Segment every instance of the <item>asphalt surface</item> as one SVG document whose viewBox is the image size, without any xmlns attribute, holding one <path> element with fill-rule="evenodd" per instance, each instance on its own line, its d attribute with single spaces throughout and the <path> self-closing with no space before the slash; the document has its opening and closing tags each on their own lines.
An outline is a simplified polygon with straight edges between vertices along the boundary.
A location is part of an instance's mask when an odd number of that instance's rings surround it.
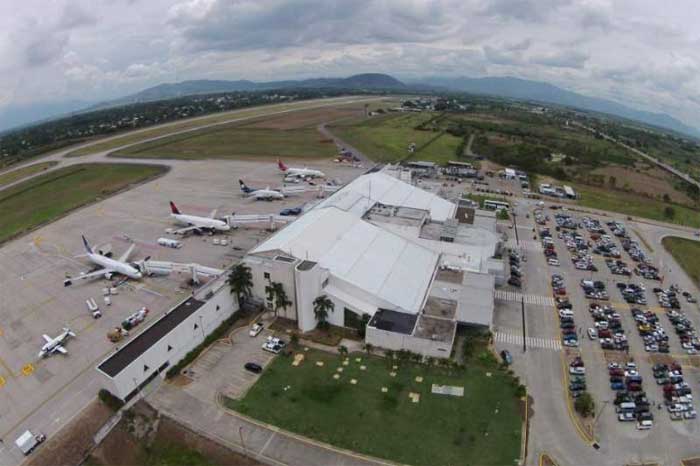
<svg viewBox="0 0 700 466">
<path fill-rule="evenodd" d="M 59 160 L 57 168 L 80 163 L 152 163 L 168 166 L 172 169 L 162 177 L 78 210 L 27 235 L 5 243 L 0 249 L 0 267 L 6 271 L 0 278 L 0 439 L 0 465 L 20 464 L 25 459 L 14 445 L 14 439 L 26 429 L 37 430 L 52 438 L 94 398 L 101 386 L 94 366 L 115 348 L 105 337 L 105 333 L 143 305 L 151 310 L 147 322 L 156 318 L 182 298 L 181 279 L 150 278 L 122 289 L 109 308 L 103 307 L 103 319 L 93 320 L 85 309 L 84 299 L 91 296 L 101 303 L 102 280 L 77 285 L 65 290 L 62 284 L 65 273 L 75 274 L 90 267 L 77 257 L 83 252 L 79 234 L 84 233 L 96 244 L 110 243 L 118 254 L 127 246 L 123 239 L 124 233 L 137 242 L 136 260 L 150 254 L 157 260 L 196 262 L 215 267 L 223 267 L 236 260 L 268 234 L 258 228 L 242 228 L 231 233 L 230 247 L 213 246 L 205 237 L 188 237 L 182 249 L 159 248 L 154 241 L 173 225 L 168 218 L 167 200 L 179 200 L 179 207 L 190 214 L 207 215 L 217 206 L 220 216 L 229 213 L 267 213 L 313 200 L 316 193 L 307 193 L 272 203 L 262 203 L 240 196 L 235 180 L 242 176 L 253 186 L 280 183 L 280 174 L 274 164 L 245 161 L 208 161 L 122 159 L 105 157 L 113 149 L 82 157 L 62 158 L 71 148 L 53 154 L 44 160 Z M 44 333 L 54 336 L 67 323 L 79 336 L 67 343 L 68 355 L 37 361 L 36 356 Z M 321 160 L 318 164 L 330 178 L 346 182 L 363 171 Z M 304 109 L 339 104 L 338 100 L 305 103 Z M 227 122 L 243 120 L 232 116 Z M 357 100 L 344 98 L 343 103 Z"/>
</svg>

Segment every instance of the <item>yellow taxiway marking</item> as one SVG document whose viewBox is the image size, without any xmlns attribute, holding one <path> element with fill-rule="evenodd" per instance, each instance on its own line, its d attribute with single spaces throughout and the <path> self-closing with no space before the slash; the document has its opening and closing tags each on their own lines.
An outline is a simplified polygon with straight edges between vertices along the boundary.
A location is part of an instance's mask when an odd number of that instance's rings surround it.
<svg viewBox="0 0 700 466">
<path fill-rule="evenodd" d="M 43 237 L 39 235 L 38 235 L 33 238 L 33 242 L 36 247 L 40 247 L 42 242 L 43 242 Z"/>
<path fill-rule="evenodd" d="M 28 363 L 22 367 L 21 371 L 24 376 L 28 376 L 32 374 L 33 373 L 35 369 L 33 365 L 34 364 Z"/>
<path fill-rule="evenodd" d="M 2 388 L 6 383 L 6 381 L 4 377 L 0 376 L 0 388 Z"/>
</svg>

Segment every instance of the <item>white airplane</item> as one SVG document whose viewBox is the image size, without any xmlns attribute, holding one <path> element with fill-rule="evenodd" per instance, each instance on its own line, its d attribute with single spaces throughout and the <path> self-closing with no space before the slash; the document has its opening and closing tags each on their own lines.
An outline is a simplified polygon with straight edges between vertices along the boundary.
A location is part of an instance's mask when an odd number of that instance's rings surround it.
<svg viewBox="0 0 700 466">
<path fill-rule="evenodd" d="M 178 224 L 187 225 L 183 228 L 172 231 L 173 234 L 184 234 L 190 232 L 203 233 L 205 230 L 211 234 L 218 231 L 228 231 L 232 228 L 224 221 L 213 218 L 216 214 L 216 210 L 212 211 L 209 217 L 205 217 L 182 214 L 173 202 L 170 201 L 171 212 L 171 217 L 175 219 Z"/>
<path fill-rule="evenodd" d="M 291 176 L 303 178 L 310 178 L 325 177 L 325 175 L 322 171 L 313 169 L 305 168 L 298 168 L 288 167 L 278 158 L 278 168 L 287 176 Z"/>
<path fill-rule="evenodd" d="M 82 280 L 103 277 L 109 280 L 113 274 L 119 274 L 134 279 L 140 279 L 144 276 L 141 270 L 141 265 L 127 262 L 135 246 L 134 242 L 123 255 L 116 260 L 93 250 L 84 236 L 82 236 L 83 243 L 86 250 L 86 255 L 91 262 L 101 268 L 97 270 L 86 273 L 82 273 L 78 277 L 72 278 L 67 278 L 64 282 L 64 286 L 71 286 L 75 280 Z M 144 261 L 149 260 L 148 256 Z"/>
<path fill-rule="evenodd" d="M 63 345 L 70 337 L 74 337 L 77 335 L 68 328 L 63 328 L 63 332 L 56 337 L 52 338 L 45 334 L 42 336 L 46 343 L 42 347 L 38 355 L 39 358 L 47 357 L 57 352 L 65 355 L 67 352 Z"/>
<path fill-rule="evenodd" d="M 281 191 L 270 189 L 269 187 L 256 189 L 248 187 L 242 180 L 239 180 L 241 191 L 245 196 L 252 198 L 256 200 L 266 200 L 271 201 L 285 198 L 285 194 Z"/>
</svg>

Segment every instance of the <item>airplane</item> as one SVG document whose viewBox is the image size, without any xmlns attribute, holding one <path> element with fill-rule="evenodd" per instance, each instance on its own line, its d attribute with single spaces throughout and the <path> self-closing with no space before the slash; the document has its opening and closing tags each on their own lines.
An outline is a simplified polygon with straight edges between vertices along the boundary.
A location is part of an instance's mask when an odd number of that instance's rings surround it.
<svg viewBox="0 0 700 466">
<path fill-rule="evenodd" d="M 86 250 L 86 255 L 90 262 L 102 268 L 97 270 L 82 274 L 74 278 L 67 278 L 64 282 L 64 286 L 71 286 L 75 280 L 81 280 L 102 277 L 110 279 L 113 274 L 118 274 L 137 280 L 143 277 L 142 267 L 140 264 L 127 262 L 135 246 L 134 242 L 121 257 L 115 260 L 99 252 L 94 251 L 84 236 L 82 236 L 83 243 Z M 144 262 L 151 258 L 147 257 Z"/>
<path fill-rule="evenodd" d="M 193 232 L 200 233 L 207 231 L 211 234 L 218 231 L 229 231 L 231 228 L 227 222 L 213 218 L 216 214 L 216 210 L 212 211 L 209 217 L 205 217 L 182 214 L 173 202 L 170 201 L 171 212 L 171 217 L 181 224 L 186 225 L 185 227 L 172 231 L 173 234 L 184 234 L 188 232 Z"/>
<path fill-rule="evenodd" d="M 239 183 L 241 191 L 244 194 L 251 194 L 260 189 L 261 188 L 252 188 L 248 186 L 240 179 L 239 178 Z"/>
<path fill-rule="evenodd" d="M 278 158 L 278 168 L 287 176 L 292 176 L 304 178 L 308 178 L 325 177 L 325 175 L 322 171 L 313 169 L 303 168 L 298 168 L 288 167 Z"/>
<path fill-rule="evenodd" d="M 46 343 L 42 346 L 41 350 L 38 354 L 39 358 L 47 357 L 57 352 L 66 355 L 67 351 L 63 345 L 70 337 L 74 337 L 77 335 L 68 328 L 64 327 L 63 332 L 53 339 L 46 334 L 42 335 Z"/>
</svg>

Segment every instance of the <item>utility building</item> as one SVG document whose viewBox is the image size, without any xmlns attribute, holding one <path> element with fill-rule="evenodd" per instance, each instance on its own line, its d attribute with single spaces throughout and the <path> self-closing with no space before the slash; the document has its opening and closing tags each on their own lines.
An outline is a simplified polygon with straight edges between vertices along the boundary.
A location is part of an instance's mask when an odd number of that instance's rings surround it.
<svg viewBox="0 0 700 466">
<path fill-rule="evenodd" d="M 226 277 L 221 277 L 171 309 L 136 336 L 132 338 L 97 366 L 97 370 L 102 376 L 102 386 L 117 397 L 125 401 L 136 395 L 141 388 L 156 376 L 164 377 L 168 368 L 178 363 L 189 352 L 204 341 L 208 335 L 238 310 L 237 304 L 226 283 Z"/>
</svg>

